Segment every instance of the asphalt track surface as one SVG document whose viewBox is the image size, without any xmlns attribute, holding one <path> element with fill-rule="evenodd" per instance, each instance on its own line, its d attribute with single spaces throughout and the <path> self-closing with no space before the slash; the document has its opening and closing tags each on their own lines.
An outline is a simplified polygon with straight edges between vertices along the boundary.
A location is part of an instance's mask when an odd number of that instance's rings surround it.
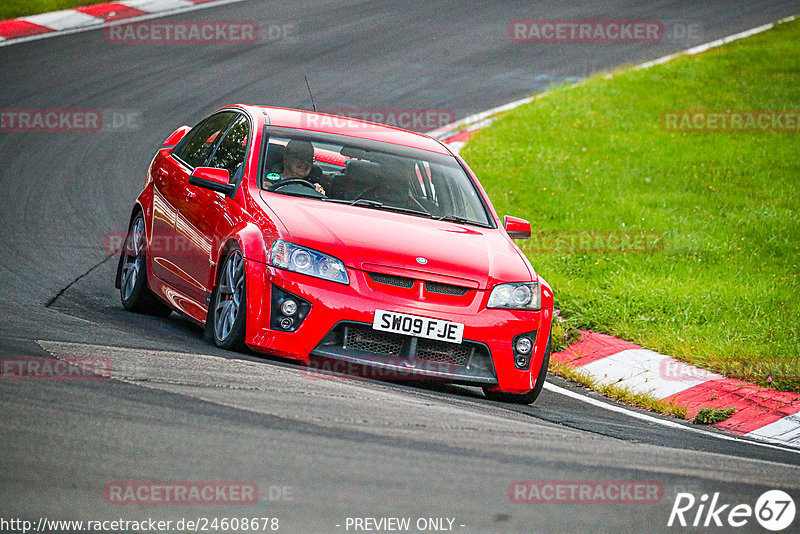
<svg viewBox="0 0 800 534">
<path fill-rule="evenodd" d="M 102 356 L 112 359 L 113 379 L 92 381 L 0 381 L 0 518 L 59 519 L 222 517 L 278 517 L 281 532 L 346 532 L 346 517 L 453 517 L 455 532 L 664 532 L 677 492 L 720 493 L 721 502 L 752 504 L 767 489 L 786 489 L 800 505 L 800 454 L 654 425 L 545 390 L 532 408 L 489 403 L 473 388 L 424 385 L 413 386 L 314 376 L 291 362 L 223 351 L 203 342 L 201 331 L 176 315 L 161 320 L 123 312 L 113 282 L 116 260 L 104 248 L 104 235 L 123 231 L 154 149 L 180 124 L 193 124 L 218 106 L 238 102 L 309 108 L 303 74 L 311 81 L 318 107 L 450 109 L 459 118 L 599 70 L 650 59 L 796 13 L 796 1 L 606 2 L 601 7 L 562 2 L 270 2 L 253 0 L 177 15 L 176 20 L 254 20 L 260 25 L 294 23 L 300 28 L 295 42 L 265 42 L 243 45 L 122 45 L 106 43 L 100 30 L 0 47 L 0 108 L 92 108 L 133 110 L 142 118 L 138 130 L 130 133 L 0 133 L 0 356 Z M 655 19 L 701 23 L 703 30 L 696 38 L 649 44 L 520 44 L 509 41 L 507 27 L 513 19 Z M 254 481 L 261 489 L 261 502 L 251 506 L 117 506 L 105 503 L 102 488 L 112 481 Z M 509 485 L 516 480 L 655 480 L 664 487 L 663 499 L 658 504 L 520 504 L 509 501 Z M 291 487 L 291 499 L 269 494 L 271 487 Z M 551 376 L 549 382 L 597 397 Z M 753 518 L 740 531 L 760 531 Z"/>
</svg>

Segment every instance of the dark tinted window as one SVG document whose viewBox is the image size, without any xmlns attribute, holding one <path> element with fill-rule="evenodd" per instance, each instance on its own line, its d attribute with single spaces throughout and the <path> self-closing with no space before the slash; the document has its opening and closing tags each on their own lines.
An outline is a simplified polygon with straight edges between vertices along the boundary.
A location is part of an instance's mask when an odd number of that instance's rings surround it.
<svg viewBox="0 0 800 534">
<path fill-rule="evenodd" d="M 249 131 L 249 122 L 245 116 L 240 114 L 225 135 L 208 164 L 209 167 L 228 169 L 232 180 L 237 171 L 244 161 L 246 153 Z"/>
<path fill-rule="evenodd" d="M 301 184 L 291 184 L 275 189 L 274 193 L 319 198 L 325 196 L 327 200 L 357 205 L 359 199 L 376 201 L 366 207 L 373 209 L 382 209 L 430 218 L 452 218 L 485 227 L 493 227 L 489 213 L 476 186 L 453 156 L 412 148 L 343 136 L 298 131 L 284 128 L 273 127 L 265 130 L 271 134 L 264 156 L 269 173 L 261 186 L 269 190 L 279 179 L 272 164 L 280 163 L 283 152 L 292 138 L 310 142 L 314 150 L 315 165 L 319 172 L 317 176 L 308 175 L 308 180 L 322 185 L 325 190 L 324 196 Z M 298 137 L 289 137 L 296 132 Z"/>
<path fill-rule="evenodd" d="M 182 160 L 192 167 L 203 166 L 206 161 L 211 154 L 214 147 L 220 136 L 231 122 L 238 114 L 231 112 L 224 112 L 215 115 L 209 118 L 191 130 L 182 141 L 178 144 L 173 152 L 174 155 Z"/>
</svg>

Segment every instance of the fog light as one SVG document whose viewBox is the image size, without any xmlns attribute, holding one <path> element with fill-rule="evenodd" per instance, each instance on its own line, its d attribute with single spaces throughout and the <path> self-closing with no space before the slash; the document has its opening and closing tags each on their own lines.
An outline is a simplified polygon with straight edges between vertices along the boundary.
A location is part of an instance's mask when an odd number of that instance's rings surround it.
<svg viewBox="0 0 800 534">
<path fill-rule="evenodd" d="M 270 328 L 274 330 L 285 332 L 294 332 L 302 325 L 311 310 L 311 303 L 297 295 L 291 293 L 273 284 L 270 305 Z"/>
<path fill-rule="evenodd" d="M 512 341 L 514 356 L 514 362 L 517 368 L 521 370 L 528 370 L 532 362 L 532 353 L 537 334 L 537 330 L 532 330 L 534 331 L 522 333 L 514 337 Z"/>
<path fill-rule="evenodd" d="M 530 338 L 526 337 L 521 337 L 516 340 L 515 349 L 519 354 L 526 355 L 530 353 L 532 348 L 532 342 Z"/>
<path fill-rule="evenodd" d="M 298 303 L 292 299 L 285 299 L 281 305 L 281 311 L 283 315 L 288 316 L 294 316 L 298 309 Z"/>
</svg>

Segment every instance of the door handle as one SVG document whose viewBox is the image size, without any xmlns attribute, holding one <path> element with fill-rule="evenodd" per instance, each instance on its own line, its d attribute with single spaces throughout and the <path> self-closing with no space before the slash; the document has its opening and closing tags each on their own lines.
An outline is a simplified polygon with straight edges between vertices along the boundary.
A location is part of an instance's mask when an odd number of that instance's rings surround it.
<svg viewBox="0 0 800 534">
<path fill-rule="evenodd" d="M 187 201 L 192 200 L 196 197 L 196 194 L 194 192 L 190 191 L 188 193 L 187 191 L 185 198 Z"/>
</svg>

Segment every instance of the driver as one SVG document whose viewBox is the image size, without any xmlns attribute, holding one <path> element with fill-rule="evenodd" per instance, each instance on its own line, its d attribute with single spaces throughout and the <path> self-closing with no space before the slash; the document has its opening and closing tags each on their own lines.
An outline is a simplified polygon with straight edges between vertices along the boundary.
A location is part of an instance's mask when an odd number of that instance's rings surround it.
<svg viewBox="0 0 800 534">
<path fill-rule="evenodd" d="M 282 168 L 274 170 L 280 174 L 280 180 L 295 178 L 304 179 L 308 179 L 313 167 L 314 157 L 314 150 L 312 144 L 307 141 L 293 139 L 288 142 L 283 155 Z M 314 188 L 320 193 L 324 195 L 326 190 L 318 183 L 314 183 Z"/>
</svg>

